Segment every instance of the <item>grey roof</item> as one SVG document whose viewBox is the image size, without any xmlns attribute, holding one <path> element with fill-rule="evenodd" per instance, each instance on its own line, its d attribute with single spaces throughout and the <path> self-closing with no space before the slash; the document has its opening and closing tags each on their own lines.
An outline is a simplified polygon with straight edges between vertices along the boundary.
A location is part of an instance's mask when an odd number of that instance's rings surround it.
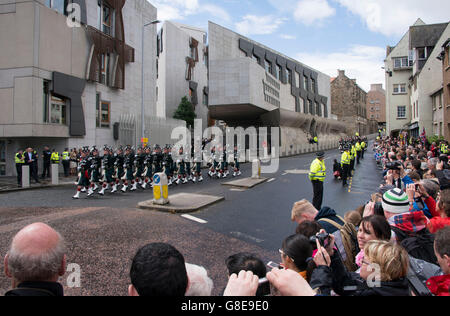
<svg viewBox="0 0 450 316">
<path fill-rule="evenodd" d="M 435 46 L 438 41 L 442 35 L 442 34 L 448 25 L 448 23 L 442 23 L 440 24 L 423 25 L 413 26 L 410 27 L 410 49 L 418 47 L 426 47 Z"/>
</svg>

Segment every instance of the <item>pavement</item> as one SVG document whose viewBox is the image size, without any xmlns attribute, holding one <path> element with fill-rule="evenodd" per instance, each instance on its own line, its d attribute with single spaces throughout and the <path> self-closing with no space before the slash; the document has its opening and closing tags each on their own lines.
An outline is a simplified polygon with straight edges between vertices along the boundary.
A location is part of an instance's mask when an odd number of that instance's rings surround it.
<svg viewBox="0 0 450 316">
<path fill-rule="evenodd" d="M 71 199 L 76 190 L 75 186 L 64 185 L 43 190 L 29 190 L 13 192 L 0 195 L 0 257 L 4 256 L 14 235 L 23 227 L 34 222 L 45 222 L 57 230 L 66 238 L 68 263 L 73 263 L 81 267 L 81 288 L 70 288 L 67 281 L 70 271 L 61 279 L 67 295 L 121 296 L 127 294 L 131 260 L 139 248 L 151 242 L 163 242 L 170 243 L 182 252 L 187 262 L 205 266 L 214 282 L 214 295 L 220 295 L 227 282 L 225 261 L 228 256 L 241 252 L 252 252 L 265 262 L 281 260 L 278 250 L 286 237 L 295 233 L 296 225 L 290 221 L 291 205 L 304 198 L 312 200 L 312 186 L 305 171 L 315 157 L 313 153 L 281 159 L 278 172 L 262 175 L 269 179 L 264 183 L 250 189 L 237 188 L 221 185 L 231 179 L 206 179 L 202 184 L 188 184 L 169 188 L 170 196 L 183 193 L 224 197 L 223 201 L 206 207 L 188 215 L 176 214 L 137 209 L 136 204 L 153 199 L 151 190 L 87 198 L 84 194 L 80 200 Z M 377 189 L 382 178 L 371 153 L 367 152 L 366 159 L 358 166 L 350 188 L 344 188 L 329 175 L 325 181 L 324 204 L 333 208 L 341 215 L 366 203 Z M 334 159 L 340 159 L 340 152 L 336 150 L 326 151 L 326 164 L 330 175 Z M 0 294 L 9 289 L 10 281 L 0 273 Z M 244 164 L 242 178 L 251 177 L 251 164 Z"/>
<path fill-rule="evenodd" d="M 23 188 L 17 184 L 17 177 L 0 177 L 0 194 L 5 193 L 18 191 L 25 190 L 30 190 L 48 188 L 52 188 L 56 186 L 52 184 L 51 178 L 43 179 L 39 178 L 40 183 L 35 183 L 35 181 L 30 178 L 30 188 Z M 77 179 L 77 177 L 67 177 L 60 176 L 58 186 L 70 185 L 74 183 Z"/>
</svg>

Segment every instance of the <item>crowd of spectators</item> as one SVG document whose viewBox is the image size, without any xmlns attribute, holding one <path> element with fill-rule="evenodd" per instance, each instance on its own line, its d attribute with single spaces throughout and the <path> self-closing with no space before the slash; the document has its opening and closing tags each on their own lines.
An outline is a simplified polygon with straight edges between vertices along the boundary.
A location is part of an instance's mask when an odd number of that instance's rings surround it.
<svg viewBox="0 0 450 316">
<path fill-rule="evenodd" d="M 402 140 L 384 138 L 376 141 L 373 146 L 375 160 L 384 178 L 379 187 L 374 189 L 370 202 L 346 213 L 343 218 L 327 206 L 318 211 L 310 202 L 303 200 L 294 204 L 291 213 L 291 220 L 299 224 L 294 234 L 282 241 L 279 249 L 280 261 L 273 266 L 265 263 L 252 253 L 239 253 L 227 258 L 224 263 L 228 270 L 228 284 L 222 293 L 226 296 L 450 296 L 450 173 L 447 154 L 438 151 L 436 144 L 431 151 L 422 143 L 405 144 Z M 14 238 L 4 262 L 6 276 L 11 277 L 12 287 L 6 296 L 54 296 L 63 295 L 63 288 L 57 281 L 66 271 L 66 249 L 63 237 L 49 226 L 38 222 L 24 228 Z M 128 290 L 129 296 L 210 296 L 214 285 L 205 268 L 186 263 L 182 253 L 169 244 L 152 243 L 138 250 L 130 266 L 130 284 Z"/>
</svg>

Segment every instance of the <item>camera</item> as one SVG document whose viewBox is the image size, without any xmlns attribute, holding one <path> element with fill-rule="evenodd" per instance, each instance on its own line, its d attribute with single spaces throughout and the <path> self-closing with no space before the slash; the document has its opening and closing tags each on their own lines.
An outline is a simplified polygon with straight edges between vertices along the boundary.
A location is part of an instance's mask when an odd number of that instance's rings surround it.
<svg viewBox="0 0 450 316">
<path fill-rule="evenodd" d="M 402 164 L 401 162 L 397 161 L 393 162 L 388 162 L 386 165 L 386 169 L 391 170 L 397 170 L 397 171 L 401 170 Z"/>
<path fill-rule="evenodd" d="M 325 248 L 330 244 L 330 235 L 327 233 L 320 233 L 315 236 L 311 236 L 310 239 L 310 241 L 316 243 L 317 239 L 318 240 L 321 246 Z"/>
</svg>

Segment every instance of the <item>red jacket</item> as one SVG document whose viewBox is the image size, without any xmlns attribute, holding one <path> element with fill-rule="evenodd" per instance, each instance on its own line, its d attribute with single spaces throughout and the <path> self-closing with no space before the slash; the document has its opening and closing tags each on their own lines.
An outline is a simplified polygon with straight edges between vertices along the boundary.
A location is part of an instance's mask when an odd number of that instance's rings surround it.
<svg viewBox="0 0 450 316">
<path fill-rule="evenodd" d="M 450 296 L 450 275 L 446 275 L 442 276 L 439 276 L 430 278 L 426 283 L 429 290 L 430 290 L 433 295 L 438 296 Z"/>
<path fill-rule="evenodd" d="M 439 216 L 435 217 L 433 217 L 428 224 L 427 227 L 430 232 L 430 233 L 434 234 L 438 231 L 448 226 L 450 226 L 450 218 L 443 218 Z"/>
</svg>

